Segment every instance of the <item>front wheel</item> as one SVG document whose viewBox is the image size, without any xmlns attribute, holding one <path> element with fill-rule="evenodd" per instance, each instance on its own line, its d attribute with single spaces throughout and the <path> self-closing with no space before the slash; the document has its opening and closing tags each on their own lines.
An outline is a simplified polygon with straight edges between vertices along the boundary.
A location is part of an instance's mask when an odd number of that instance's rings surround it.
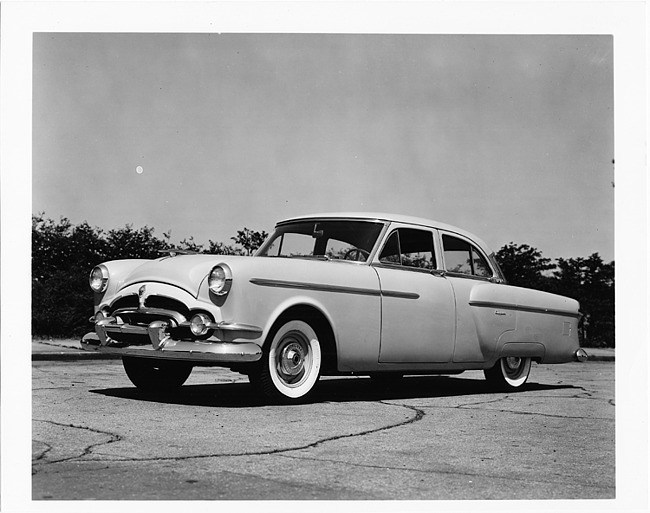
<svg viewBox="0 0 650 513">
<path fill-rule="evenodd" d="M 530 373 L 531 363 L 531 358 L 517 357 L 504 357 L 497 361 L 492 368 L 484 370 L 485 377 L 490 384 L 501 390 L 516 390 L 521 388 L 526 382 Z"/>
<path fill-rule="evenodd" d="M 251 383 L 258 386 L 266 397 L 272 401 L 286 403 L 296 403 L 304 400 L 313 389 L 319 378 L 321 366 L 321 348 L 319 339 L 316 332 L 309 323 L 299 320 L 290 320 L 270 334 L 270 340 L 264 347 L 262 360 L 258 372 L 249 376 Z"/>
<path fill-rule="evenodd" d="M 183 362 L 164 361 L 145 358 L 129 357 L 122 358 L 124 368 L 128 377 L 134 385 L 140 389 L 151 392 L 169 392 L 183 385 L 190 375 L 192 370 L 192 366 Z"/>
</svg>

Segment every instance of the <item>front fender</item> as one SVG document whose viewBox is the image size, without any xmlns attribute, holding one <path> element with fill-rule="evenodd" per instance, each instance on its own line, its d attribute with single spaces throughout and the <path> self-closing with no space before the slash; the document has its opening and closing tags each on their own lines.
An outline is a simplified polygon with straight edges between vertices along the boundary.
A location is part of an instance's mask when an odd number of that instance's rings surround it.
<svg viewBox="0 0 650 513">
<path fill-rule="evenodd" d="M 274 325 L 281 316 L 290 309 L 296 307 L 303 307 L 305 306 L 313 308 L 324 316 L 332 329 L 334 336 L 334 341 L 338 348 L 337 339 L 338 341 L 336 326 L 332 317 L 325 306 L 320 302 L 311 297 L 304 295 L 299 295 L 286 298 L 278 304 L 269 316 L 268 320 L 264 326 L 263 332 L 261 340 L 264 342 Z"/>
</svg>

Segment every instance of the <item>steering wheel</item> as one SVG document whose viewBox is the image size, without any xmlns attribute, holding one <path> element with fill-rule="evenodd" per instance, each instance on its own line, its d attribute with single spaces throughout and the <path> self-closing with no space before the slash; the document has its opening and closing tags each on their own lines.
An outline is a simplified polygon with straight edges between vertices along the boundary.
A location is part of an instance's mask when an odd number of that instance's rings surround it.
<svg viewBox="0 0 650 513">
<path fill-rule="evenodd" d="M 359 248 L 351 248 L 344 253 L 343 258 L 344 260 L 361 261 L 366 261 L 369 256 L 369 252 Z"/>
</svg>

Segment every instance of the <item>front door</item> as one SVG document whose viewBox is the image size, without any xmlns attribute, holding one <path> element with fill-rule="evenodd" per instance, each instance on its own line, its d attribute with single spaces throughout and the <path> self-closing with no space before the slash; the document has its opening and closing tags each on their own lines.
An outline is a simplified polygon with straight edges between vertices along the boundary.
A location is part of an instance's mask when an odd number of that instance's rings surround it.
<svg viewBox="0 0 650 513">
<path fill-rule="evenodd" d="M 452 286 L 445 277 L 432 274 L 432 270 L 437 268 L 433 246 L 433 232 L 425 229 L 399 228 L 391 233 L 374 266 L 380 280 L 382 313 L 379 363 L 419 363 L 450 362 L 453 355 L 455 331 L 455 304 Z"/>
</svg>

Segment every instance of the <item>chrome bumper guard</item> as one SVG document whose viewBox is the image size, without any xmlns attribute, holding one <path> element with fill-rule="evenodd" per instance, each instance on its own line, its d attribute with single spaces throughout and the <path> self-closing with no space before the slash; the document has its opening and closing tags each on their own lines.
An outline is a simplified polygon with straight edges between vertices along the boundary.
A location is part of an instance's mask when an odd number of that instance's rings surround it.
<svg viewBox="0 0 650 513">
<path fill-rule="evenodd" d="M 186 323 L 176 323 L 172 320 L 168 321 L 157 320 L 152 322 L 147 326 L 141 326 L 118 323 L 114 317 L 106 317 L 95 322 L 95 332 L 88 333 L 81 339 L 81 348 L 88 350 L 98 350 L 102 352 L 159 359 L 198 361 L 221 363 L 237 363 L 258 361 L 262 355 L 262 350 L 258 344 L 251 342 L 228 342 L 214 336 L 204 340 L 188 341 L 172 339 L 168 331 L 171 327 L 182 326 Z M 218 331 L 235 333 L 248 338 L 259 337 L 263 331 L 259 327 L 244 324 L 219 322 L 220 323 L 210 323 L 209 328 Z M 112 333 L 147 335 L 152 345 L 126 345 L 110 338 Z"/>
<path fill-rule="evenodd" d="M 579 348 L 581 349 L 576 350 L 574 354 L 575 358 L 576 361 L 580 362 L 584 362 L 588 360 L 588 355 L 586 351 L 583 350 L 585 349 Z"/>
</svg>

